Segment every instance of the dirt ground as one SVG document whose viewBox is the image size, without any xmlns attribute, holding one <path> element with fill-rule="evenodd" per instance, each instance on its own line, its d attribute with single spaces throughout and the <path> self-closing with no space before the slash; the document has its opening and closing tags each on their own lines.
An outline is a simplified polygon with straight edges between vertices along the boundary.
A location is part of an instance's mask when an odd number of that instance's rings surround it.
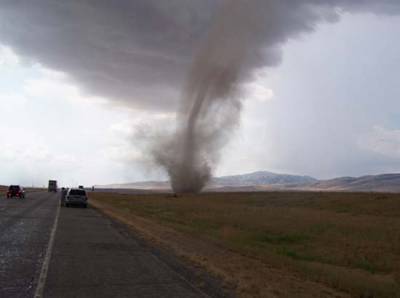
<svg viewBox="0 0 400 298">
<path fill-rule="evenodd" d="M 400 196 L 395 194 L 296 192 L 267 192 L 263 193 L 209 193 L 174 197 L 170 194 L 125 195 L 108 193 L 92 193 L 90 199 L 92 204 L 107 214 L 125 223 L 156 245 L 162 245 L 195 264 L 224 279 L 228 288 L 234 288 L 238 297 L 400 297 Z"/>
</svg>

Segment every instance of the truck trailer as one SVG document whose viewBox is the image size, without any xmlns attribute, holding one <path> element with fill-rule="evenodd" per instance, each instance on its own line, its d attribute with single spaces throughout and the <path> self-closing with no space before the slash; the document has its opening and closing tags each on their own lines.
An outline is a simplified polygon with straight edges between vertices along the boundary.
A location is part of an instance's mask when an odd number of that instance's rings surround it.
<svg viewBox="0 0 400 298">
<path fill-rule="evenodd" d="M 57 192 L 57 181 L 55 180 L 49 180 L 48 188 L 48 192 Z"/>
</svg>

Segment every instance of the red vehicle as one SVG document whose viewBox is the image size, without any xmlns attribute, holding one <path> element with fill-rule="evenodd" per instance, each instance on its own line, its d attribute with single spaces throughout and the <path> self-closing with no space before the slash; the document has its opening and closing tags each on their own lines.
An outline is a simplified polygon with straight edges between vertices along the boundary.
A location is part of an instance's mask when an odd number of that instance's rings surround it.
<svg viewBox="0 0 400 298">
<path fill-rule="evenodd" d="M 18 198 L 25 198 L 25 193 L 22 187 L 18 185 L 10 185 L 7 194 L 7 198 L 17 197 Z"/>
</svg>

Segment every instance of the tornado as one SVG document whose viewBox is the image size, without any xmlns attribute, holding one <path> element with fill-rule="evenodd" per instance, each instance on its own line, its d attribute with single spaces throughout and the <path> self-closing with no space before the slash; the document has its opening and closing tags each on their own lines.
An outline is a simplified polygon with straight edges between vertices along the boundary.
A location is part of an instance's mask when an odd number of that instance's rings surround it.
<svg viewBox="0 0 400 298">
<path fill-rule="evenodd" d="M 203 45 L 194 58 L 182 99 L 182 107 L 178 114 L 178 128 L 173 136 L 169 136 L 170 140 L 163 143 L 162 147 L 154 151 L 156 161 L 165 168 L 170 178 L 172 189 L 178 193 L 197 193 L 203 189 L 211 177 L 213 169 L 219 159 L 221 150 L 238 124 L 241 107 L 241 102 L 239 96 L 239 84 L 251 68 L 250 54 L 258 56 L 259 45 L 258 38 L 261 32 L 260 28 L 263 22 L 263 14 L 258 10 L 261 2 L 227 1 L 222 6 L 214 21 Z"/>
</svg>

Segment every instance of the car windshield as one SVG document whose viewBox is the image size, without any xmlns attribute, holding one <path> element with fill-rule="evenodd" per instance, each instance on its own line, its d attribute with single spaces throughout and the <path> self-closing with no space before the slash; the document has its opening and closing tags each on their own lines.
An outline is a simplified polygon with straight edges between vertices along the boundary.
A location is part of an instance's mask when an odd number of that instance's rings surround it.
<svg viewBox="0 0 400 298">
<path fill-rule="evenodd" d="M 85 194 L 87 193 L 83 190 L 71 190 L 70 193 L 70 195 L 83 196 L 87 195 Z"/>
<path fill-rule="evenodd" d="M 16 185 L 11 185 L 9 188 L 10 191 L 19 191 L 20 190 L 20 186 Z"/>
</svg>

